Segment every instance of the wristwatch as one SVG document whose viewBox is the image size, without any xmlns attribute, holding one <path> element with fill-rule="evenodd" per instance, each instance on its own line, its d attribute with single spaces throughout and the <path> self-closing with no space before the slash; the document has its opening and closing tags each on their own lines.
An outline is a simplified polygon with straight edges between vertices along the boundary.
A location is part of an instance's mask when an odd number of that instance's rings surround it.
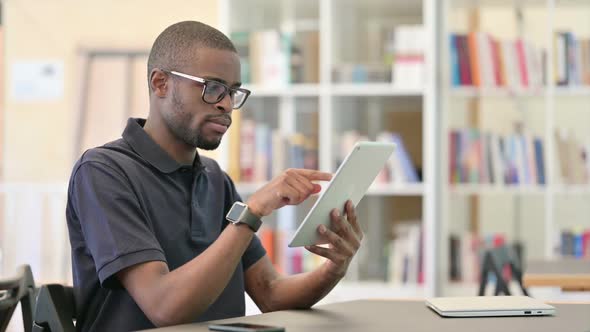
<svg viewBox="0 0 590 332">
<path fill-rule="evenodd" d="M 247 205 L 241 202 L 237 201 L 233 205 L 226 216 L 226 219 L 230 222 L 234 224 L 246 224 L 255 232 L 259 229 L 262 223 L 260 217 L 252 213 L 249 209 Z"/>
</svg>

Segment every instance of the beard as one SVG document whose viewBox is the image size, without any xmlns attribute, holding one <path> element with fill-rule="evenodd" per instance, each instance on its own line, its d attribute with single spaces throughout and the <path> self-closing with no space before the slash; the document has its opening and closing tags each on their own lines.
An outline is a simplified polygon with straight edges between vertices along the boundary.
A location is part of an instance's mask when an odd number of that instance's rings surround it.
<svg viewBox="0 0 590 332">
<path fill-rule="evenodd" d="M 174 136 L 182 141 L 186 144 L 195 148 L 206 150 L 215 150 L 221 144 L 221 138 L 209 139 L 203 136 L 201 128 L 204 123 L 209 119 L 216 116 L 207 116 L 195 131 L 188 126 L 192 123 L 194 115 L 188 112 L 185 108 L 177 93 L 176 87 L 172 92 L 172 112 L 163 112 L 163 119 L 171 131 Z"/>
</svg>

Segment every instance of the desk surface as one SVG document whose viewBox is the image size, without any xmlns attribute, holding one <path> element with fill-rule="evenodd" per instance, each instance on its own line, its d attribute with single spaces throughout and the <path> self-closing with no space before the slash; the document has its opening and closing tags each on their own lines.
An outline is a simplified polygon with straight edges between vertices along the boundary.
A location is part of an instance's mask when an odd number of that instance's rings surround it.
<svg viewBox="0 0 590 332">
<path fill-rule="evenodd" d="M 530 317 L 501 317 L 479 318 L 443 318 L 425 306 L 424 301 L 384 300 L 360 300 L 319 306 L 309 310 L 290 310 L 237 318 L 214 321 L 218 323 L 242 322 L 281 326 L 285 327 L 286 332 L 321 331 L 331 332 L 364 331 L 362 332 L 382 331 L 434 331 L 438 332 L 453 331 L 501 332 L 522 331 L 534 331 L 585 332 L 590 331 L 590 304 L 553 304 L 557 309 L 556 316 Z M 208 323 L 198 323 L 151 330 L 163 332 L 209 331 L 207 327 Z"/>
<path fill-rule="evenodd" d="M 553 261 L 534 261 L 527 264 L 523 278 L 523 283 L 525 287 L 536 286 L 553 286 L 560 287 L 566 290 L 590 290 L 590 261 L 578 259 L 562 259 Z"/>
</svg>

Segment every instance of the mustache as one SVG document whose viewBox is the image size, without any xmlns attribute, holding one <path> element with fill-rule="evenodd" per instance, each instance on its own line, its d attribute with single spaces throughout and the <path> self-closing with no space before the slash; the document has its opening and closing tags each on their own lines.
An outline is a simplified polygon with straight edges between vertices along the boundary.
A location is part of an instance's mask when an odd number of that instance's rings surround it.
<svg viewBox="0 0 590 332">
<path fill-rule="evenodd" d="M 219 119 L 223 122 L 228 124 L 228 127 L 230 127 L 232 123 L 232 119 L 229 115 L 225 115 L 224 114 L 220 115 L 208 115 L 205 117 L 205 121 L 214 121 Z"/>
</svg>

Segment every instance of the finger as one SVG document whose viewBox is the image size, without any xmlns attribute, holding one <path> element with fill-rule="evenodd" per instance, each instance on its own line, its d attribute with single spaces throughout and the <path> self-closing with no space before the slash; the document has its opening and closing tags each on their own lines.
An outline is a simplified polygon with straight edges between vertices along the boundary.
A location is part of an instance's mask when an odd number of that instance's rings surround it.
<svg viewBox="0 0 590 332">
<path fill-rule="evenodd" d="M 346 259 L 344 256 L 340 255 L 335 251 L 332 249 L 318 246 L 314 245 L 315 246 L 305 246 L 306 249 L 311 252 L 315 254 L 326 258 L 330 260 L 336 264 L 339 265 L 344 263 Z"/>
<path fill-rule="evenodd" d="M 292 177 L 305 188 L 305 192 L 306 196 L 310 195 L 314 190 L 314 184 L 305 177 L 300 174 L 297 172 L 289 172 L 288 175 Z"/>
<path fill-rule="evenodd" d="M 341 237 L 344 231 L 345 233 L 345 228 L 348 226 L 343 223 L 341 214 L 339 210 L 335 208 L 331 210 L 330 216 L 331 226 L 331 230 L 337 234 L 341 235 Z"/>
<path fill-rule="evenodd" d="M 349 222 L 356 235 L 359 240 L 362 240 L 363 236 L 363 233 L 359 223 L 358 222 L 356 214 L 356 210 L 351 200 L 348 200 L 345 206 L 346 213 L 348 222 Z"/>
<path fill-rule="evenodd" d="M 349 243 L 344 239 L 334 232 L 329 229 L 324 225 L 320 225 L 318 228 L 318 232 L 329 242 L 336 251 L 345 256 L 349 257 L 353 255 L 354 251 Z"/>
<path fill-rule="evenodd" d="M 351 245 L 353 249 L 358 249 L 360 246 L 360 241 L 357 234 L 354 231 L 351 225 L 347 219 L 340 215 L 340 211 L 333 209 L 331 215 L 331 228 L 333 232 L 337 233 L 340 237 L 344 239 Z"/>
<path fill-rule="evenodd" d="M 286 177 L 285 180 L 286 185 L 290 187 L 296 192 L 296 196 L 294 197 L 296 201 L 291 202 L 295 204 L 299 203 L 303 201 L 309 196 L 308 192 L 308 188 L 307 188 L 295 178 L 293 177 Z"/>
<path fill-rule="evenodd" d="M 332 179 L 332 174 L 330 173 L 307 169 L 295 169 L 298 173 L 305 177 L 309 180 L 314 181 L 312 180 L 321 181 L 328 181 Z"/>
</svg>

